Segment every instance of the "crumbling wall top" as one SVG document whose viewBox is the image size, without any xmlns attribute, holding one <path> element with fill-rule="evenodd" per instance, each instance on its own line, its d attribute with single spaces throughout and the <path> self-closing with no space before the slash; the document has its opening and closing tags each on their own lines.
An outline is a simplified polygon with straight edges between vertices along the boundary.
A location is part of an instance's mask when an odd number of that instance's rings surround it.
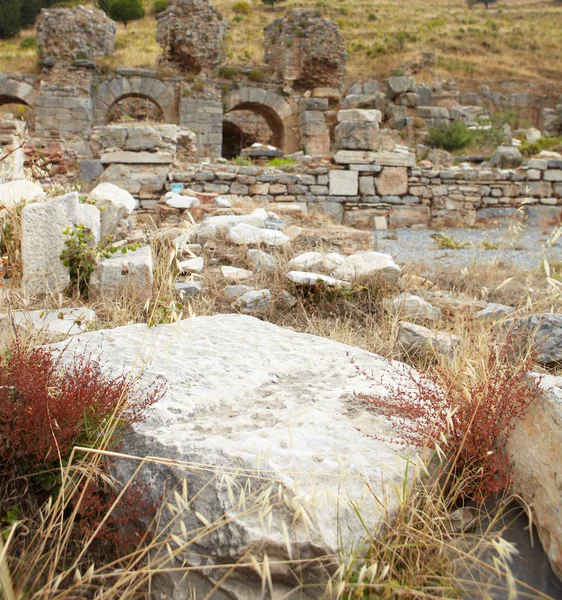
<svg viewBox="0 0 562 600">
<path fill-rule="evenodd" d="M 265 62 L 271 65 L 287 85 L 299 91 L 320 87 L 342 88 L 344 84 L 347 53 L 343 39 L 336 24 L 322 17 L 320 11 L 315 9 L 292 9 L 286 13 L 284 17 L 275 20 L 264 29 L 265 37 Z"/>
<path fill-rule="evenodd" d="M 116 24 L 99 9 L 78 6 L 69 8 L 62 7 L 42 10 L 37 21 L 37 49 L 45 64 L 51 66 L 72 63 L 78 60 L 92 60 L 96 57 L 113 54 L 116 34 Z"/>
<path fill-rule="evenodd" d="M 180 67 L 182 71 L 192 73 L 209 72 L 216 68 L 222 61 L 224 57 L 224 39 L 227 23 L 208 0 L 174 0 L 173 4 L 167 9 L 158 15 L 157 41 L 163 49 L 163 59 Z"/>
</svg>

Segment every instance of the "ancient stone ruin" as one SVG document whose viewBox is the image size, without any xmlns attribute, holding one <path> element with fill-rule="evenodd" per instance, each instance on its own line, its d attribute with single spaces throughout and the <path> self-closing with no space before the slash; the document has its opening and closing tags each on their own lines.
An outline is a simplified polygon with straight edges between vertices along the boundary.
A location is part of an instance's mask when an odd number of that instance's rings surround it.
<svg viewBox="0 0 562 600">
<path fill-rule="evenodd" d="M 163 50 L 162 60 L 177 66 L 185 73 L 193 73 L 210 72 L 222 63 L 224 56 L 224 39 L 227 23 L 207 0 L 174 0 L 170 7 L 157 16 L 158 20 L 157 39 Z"/>
<path fill-rule="evenodd" d="M 283 17 L 275 20 L 264 29 L 265 37 L 265 62 L 272 66 L 276 74 L 290 90 L 302 91 L 324 87 L 339 90 L 343 87 L 345 78 L 346 56 L 345 46 L 337 25 L 322 17 L 319 10 L 301 9 L 292 9 Z"/>
</svg>

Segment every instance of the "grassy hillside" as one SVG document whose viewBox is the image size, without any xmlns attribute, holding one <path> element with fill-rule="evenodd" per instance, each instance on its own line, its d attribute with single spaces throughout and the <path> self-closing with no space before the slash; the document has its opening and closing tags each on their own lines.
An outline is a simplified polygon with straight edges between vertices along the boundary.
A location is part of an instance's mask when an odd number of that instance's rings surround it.
<svg viewBox="0 0 562 600">
<path fill-rule="evenodd" d="M 503 81 L 531 82 L 540 91 L 551 94 L 562 92 L 562 4 L 549 0 L 534 2 L 527 0 L 501 0 L 486 10 L 481 4 L 470 10 L 463 0 L 379 0 L 375 3 L 367 0 L 286 0 L 282 7 L 272 10 L 257 0 L 247 0 L 248 14 L 234 13 L 234 0 L 215 0 L 215 4 L 228 20 L 227 49 L 229 62 L 261 63 L 263 56 L 263 27 L 291 7 L 318 7 L 326 17 L 338 23 L 345 38 L 348 52 L 348 81 L 384 77 L 417 57 L 421 51 L 434 51 L 437 58 L 436 74 L 462 83 L 468 88 L 484 82 L 492 86 Z M 152 67 L 160 51 L 155 39 L 156 23 L 154 17 L 148 16 L 143 20 L 130 23 L 127 29 L 119 24 L 115 56 L 109 63 L 113 66 L 122 65 Z M 0 71 L 36 70 L 36 60 L 33 50 L 20 48 L 23 38 L 33 36 L 34 31 L 25 31 L 18 40 L 0 42 Z M 147 13 L 153 2 L 147 1 Z"/>
</svg>

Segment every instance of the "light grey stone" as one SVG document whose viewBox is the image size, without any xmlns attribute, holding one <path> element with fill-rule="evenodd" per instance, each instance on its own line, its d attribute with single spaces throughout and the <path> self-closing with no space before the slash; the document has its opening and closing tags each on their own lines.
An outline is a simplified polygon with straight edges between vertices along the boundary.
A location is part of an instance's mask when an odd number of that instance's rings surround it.
<svg viewBox="0 0 562 600">
<path fill-rule="evenodd" d="M 418 296 L 406 293 L 402 293 L 394 298 L 385 300 L 384 304 L 387 309 L 393 314 L 409 321 L 421 320 L 428 321 L 435 321 L 440 319 L 442 315 L 440 309 L 426 301 L 422 298 Z"/>
<path fill-rule="evenodd" d="M 460 337 L 444 332 L 436 332 L 417 324 L 404 321 L 399 323 L 397 332 L 396 343 L 399 348 L 404 352 L 411 355 L 425 354 L 429 352 L 434 352 L 448 356 L 452 356 L 456 347 L 460 342 Z"/>
<path fill-rule="evenodd" d="M 189 298 L 195 297 L 200 294 L 203 288 L 203 281 L 195 281 L 176 282 L 175 288 L 179 295 L 181 300 L 185 300 Z"/>
<path fill-rule="evenodd" d="M 179 262 L 178 266 L 181 272 L 186 274 L 191 273 L 200 273 L 203 271 L 205 264 L 203 257 L 196 257 Z"/>
<path fill-rule="evenodd" d="M 246 258 L 250 265 L 258 271 L 268 272 L 270 273 L 275 271 L 278 265 L 275 257 L 270 254 L 258 249 L 247 249 Z"/>
<path fill-rule="evenodd" d="M 493 303 L 488 303 L 485 308 L 480 310 L 474 314 L 474 319 L 477 320 L 487 321 L 490 320 L 496 320 L 506 316 L 514 312 L 515 309 L 513 307 L 501 304 Z"/>
<path fill-rule="evenodd" d="M 358 194 L 358 171 L 331 170 L 329 173 L 329 194 L 335 196 L 354 196 Z"/>
<path fill-rule="evenodd" d="M 287 274 L 287 278 L 294 283 L 300 285 L 314 286 L 319 283 L 330 287 L 345 288 L 347 289 L 351 287 L 350 282 L 337 279 L 333 277 L 321 274 L 301 271 L 291 271 Z"/>
<path fill-rule="evenodd" d="M 228 233 L 228 238 L 230 242 L 239 245 L 259 245 L 263 244 L 270 247 L 281 247 L 290 244 L 290 238 L 280 231 L 260 228 L 244 223 L 239 223 L 230 229 Z"/>
<path fill-rule="evenodd" d="M 345 261 L 334 271 L 334 276 L 340 279 L 352 282 L 356 280 L 369 279 L 380 277 L 388 284 L 396 285 L 401 275 L 401 270 L 390 255 L 383 253 L 372 251 L 367 252 L 362 252 L 346 257 Z"/>
<path fill-rule="evenodd" d="M 172 153 L 168 152 L 139 152 L 115 151 L 102 154 L 101 159 L 102 164 L 157 164 L 172 164 L 174 161 L 174 157 Z"/>
<path fill-rule="evenodd" d="M 90 282 L 91 289 L 101 297 L 118 298 L 124 296 L 141 301 L 149 300 L 152 296 L 153 274 L 153 260 L 150 246 L 144 246 L 134 251 L 128 250 L 124 253 L 119 252 L 109 258 L 101 259 L 92 275 Z"/>
<path fill-rule="evenodd" d="M 28 203 L 46 198 L 46 195 L 41 186 L 29 180 L 22 179 L 0 183 L 0 206 L 6 208 L 10 208 L 22 202 Z"/>
<path fill-rule="evenodd" d="M 509 435 L 506 448 L 510 462 L 511 492 L 518 495 L 533 511 L 533 524 L 537 529 L 539 538 L 554 571 L 558 577 L 562 579 L 562 522 L 559 509 L 562 504 L 562 485 L 559 474 L 559 465 L 562 460 L 562 396 L 562 378 L 543 374 L 539 386 L 537 399 L 531 403 L 523 417 L 515 422 L 515 428 Z M 540 376 L 536 373 L 531 373 L 530 380 Z"/>
<path fill-rule="evenodd" d="M 12 322 L 18 327 L 37 333 L 37 332 L 49 334 L 69 336 L 85 332 L 87 328 L 96 318 L 96 314 L 93 310 L 83 307 L 78 308 L 62 308 L 55 310 L 14 311 L 9 315 L 1 315 L 0 320 L 9 323 L 10 328 Z"/>
<path fill-rule="evenodd" d="M 290 260 L 287 266 L 289 270 L 296 271 L 317 271 L 323 267 L 324 257 L 322 253 L 312 251 L 297 256 Z"/>
<path fill-rule="evenodd" d="M 533 345 L 537 348 L 536 362 L 540 364 L 549 365 L 554 365 L 562 363 L 562 314 L 543 313 L 531 315 L 515 320 L 509 320 L 504 323 L 507 328 L 512 327 L 515 333 L 529 336 Z"/>
<path fill-rule="evenodd" d="M 261 216 L 252 213 L 248 215 L 223 215 L 208 217 L 200 224 L 197 230 L 197 242 L 204 243 L 220 234 L 225 234 L 232 228 L 239 224 L 247 224 L 259 228 L 264 228 L 265 224 L 265 219 Z"/>
<path fill-rule="evenodd" d="M 222 276 L 228 281 L 240 281 L 250 279 L 254 276 L 253 272 L 246 269 L 229 266 L 222 266 L 221 269 Z"/>
<path fill-rule="evenodd" d="M 180 209 L 182 210 L 191 209 L 200 205 L 200 200 L 193 196 L 184 196 L 173 192 L 169 192 L 165 195 L 166 201 L 166 205 L 172 208 Z"/>
<path fill-rule="evenodd" d="M 244 285 L 238 284 L 240 285 L 231 285 L 227 286 L 224 290 L 224 294 L 226 298 L 233 299 L 237 298 L 242 295 L 253 290 L 251 286 Z"/>
<path fill-rule="evenodd" d="M 490 161 L 490 166 L 494 168 L 506 169 L 519 167 L 523 161 L 523 157 L 520 151 L 515 146 L 499 146 L 492 155 Z"/>
<path fill-rule="evenodd" d="M 133 213 L 137 206 L 137 202 L 129 192 L 111 183 L 106 182 L 98 185 L 89 195 L 89 199 L 95 203 L 101 213 L 101 234 L 102 238 L 113 235 L 122 219 Z"/>
<path fill-rule="evenodd" d="M 134 425 L 119 451 L 130 456 L 153 456 L 167 459 L 166 464 L 147 462 L 138 477 L 145 482 L 154 502 L 174 503 L 174 491 L 181 493 L 183 479 L 187 476 L 190 506 L 182 518 L 187 532 L 201 529 L 197 514 L 214 524 L 229 516 L 215 533 L 198 538 L 196 554 L 192 546 L 178 556 L 178 565 L 196 563 L 202 554 L 207 566 L 244 561 L 253 547 L 275 548 L 275 560 L 297 570 L 302 560 L 335 555 L 340 548 L 356 547 L 364 541 L 366 529 L 375 540 L 386 518 L 400 507 L 398 490 L 403 489 L 407 464 L 414 459 L 411 450 L 385 442 L 393 433 L 386 419 L 358 406 L 353 392 L 388 396 L 408 386 L 415 373 L 406 366 L 327 339 L 290 331 L 245 315 L 215 315 L 150 328 L 143 324 L 86 334 L 72 338 L 66 354 L 91 353 L 105 373 L 114 376 L 123 372 L 142 373 L 142 382 L 163 378 L 167 385 L 165 397 L 153 406 L 148 419 Z M 214 595 L 228 597 L 234 585 L 237 598 L 261 598 L 261 577 L 235 568 L 225 585 L 220 581 Z M 257 497 L 268 493 L 273 498 L 287 496 L 288 503 L 272 501 L 272 527 L 261 526 Z M 189 577 L 174 578 L 164 572 L 160 584 L 178 598 L 189 597 Z M 138 466 L 138 461 L 123 459 L 114 464 L 116 477 L 127 481 Z M 281 586 L 291 571 L 271 569 L 274 587 Z M 373 375 L 376 385 L 361 376 L 347 358 L 353 356 L 357 364 Z M 319 583 L 316 571 L 309 576 L 305 568 L 303 585 Z M 241 489 L 245 489 L 246 508 L 236 507 Z M 286 544 L 281 525 L 284 521 L 290 532 L 290 549 Z M 176 464 L 205 464 L 200 471 Z M 169 526 L 168 511 L 159 526 Z M 182 536 L 178 523 L 171 531 Z M 307 511 L 306 523 L 297 514 Z M 356 518 L 359 505 L 362 519 Z M 235 497 L 226 493 L 229 486 Z M 293 568 L 292 557 L 299 560 Z"/>
<path fill-rule="evenodd" d="M 234 305 L 239 311 L 245 314 L 256 315 L 266 313 L 270 310 L 271 292 L 269 289 L 262 289 L 260 290 L 255 290 L 244 293 L 235 300 Z"/>
<path fill-rule="evenodd" d="M 338 122 L 345 122 L 349 121 L 353 122 L 376 123 L 381 123 L 382 119 L 382 115 L 381 111 L 377 110 L 355 109 L 349 110 L 339 110 L 337 116 Z"/>
</svg>

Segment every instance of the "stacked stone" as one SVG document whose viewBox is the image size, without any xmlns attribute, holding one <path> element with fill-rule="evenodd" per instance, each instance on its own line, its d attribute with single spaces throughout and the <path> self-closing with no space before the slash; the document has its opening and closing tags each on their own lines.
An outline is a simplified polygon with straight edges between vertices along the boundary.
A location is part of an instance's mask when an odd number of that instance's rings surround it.
<svg viewBox="0 0 562 600">
<path fill-rule="evenodd" d="M 157 40 L 163 50 L 163 60 L 180 67 L 183 72 L 193 73 L 210 72 L 220 65 L 224 57 L 224 39 L 227 23 L 207 0 L 174 0 L 169 8 L 158 14 Z"/>
<path fill-rule="evenodd" d="M 559 99 L 560 102 L 555 109 L 546 108 L 542 110 L 543 128 L 543 132 L 545 136 L 552 137 L 562 136 L 562 95 Z"/>
<path fill-rule="evenodd" d="M 37 48 L 44 65 L 48 67 L 56 66 L 64 66 L 82 61 L 91 61 L 96 57 L 114 54 L 116 27 L 115 22 L 110 19 L 99 9 L 78 6 L 70 8 L 64 8 L 42 9 L 37 21 Z"/>
<path fill-rule="evenodd" d="M 277 76 L 290 88 L 302 91 L 318 87 L 342 89 L 345 78 L 346 53 L 344 41 L 336 24 L 322 17 L 320 11 L 315 9 L 291 9 L 284 17 L 275 20 L 264 29 L 265 40 L 264 61 L 274 68 Z"/>
<path fill-rule="evenodd" d="M 0 162 L 0 182 L 11 180 L 24 179 L 24 150 L 20 147 L 23 141 L 25 126 L 23 122 L 6 116 L 0 120 L 0 157 L 7 157 Z"/>
<path fill-rule="evenodd" d="M 308 98 L 301 101 L 299 122 L 300 124 L 301 144 L 306 154 L 313 156 L 320 156 L 329 155 L 331 148 L 330 136 L 325 113 L 329 107 L 329 102 L 327 98 Z"/>
</svg>

